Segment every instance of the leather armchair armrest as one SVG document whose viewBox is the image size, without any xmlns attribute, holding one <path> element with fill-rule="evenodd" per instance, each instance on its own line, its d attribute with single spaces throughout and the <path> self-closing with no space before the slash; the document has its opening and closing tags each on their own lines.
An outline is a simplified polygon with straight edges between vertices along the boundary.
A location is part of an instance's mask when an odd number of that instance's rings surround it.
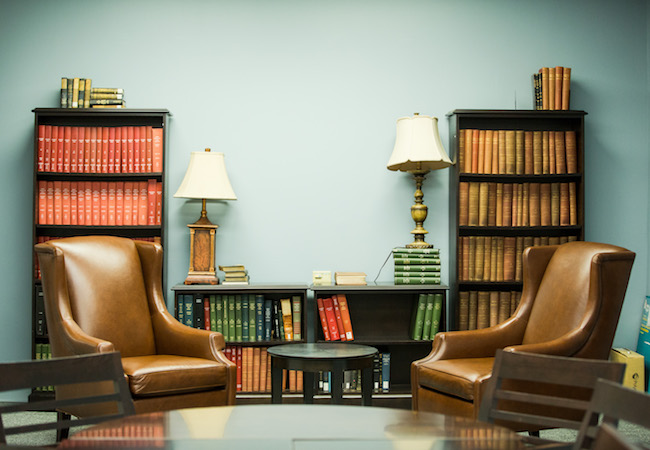
<svg viewBox="0 0 650 450">
<path fill-rule="evenodd" d="M 531 344 L 514 345 L 504 348 L 504 351 L 517 352 L 524 352 L 560 356 L 574 356 L 584 345 L 587 340 L 590 333 L 584 328 L 579 328 L 554 340 Z"/>
<path fill-rule="evenodd" d="M 70 353 L 70 355 L 78 355 L 96 353 L 106 353 L 115 351 L 114 345 L 111 342 L 93 337 L 86 334 L 73 320 L 65 320 L 61 322 L 64 337 L 63 344 Z"/>
</svg>

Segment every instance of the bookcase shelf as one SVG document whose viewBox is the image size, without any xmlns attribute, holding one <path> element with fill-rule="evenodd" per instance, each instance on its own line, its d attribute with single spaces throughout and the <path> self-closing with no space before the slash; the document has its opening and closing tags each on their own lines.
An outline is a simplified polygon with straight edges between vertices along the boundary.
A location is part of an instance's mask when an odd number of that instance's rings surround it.
<svg viewBox="0 0 650 450">
<path fill-rule="evenodd" d="M 35 108 L 33 112 L 35 116 L 33 152 L 33 209 L 32 245 L 46 240 L 83 235 L 112 235 L 130 238 L 155 240 L 165 246 L 165 217 L 164 208 L 166 192 L 167 126 L 169 111 L 165 109 L 93 109 Z M 107 195 L 91 195 L 78 202 L 82 197 L 73 195 L 74 189 L 67 191 L 67 187 L 72 186 L 77 189 L 80 183 L 87 183 L 94 187 L 121 187 L 121 183 L 147 183 L 150 179 L 152 184 L 147 188 L 147 225 L 111 225 L 102 221 L 102 225 L 79 225 L 79 216 L 86 213 L 86 207 L 95 206 L 95 212 L 89 211 L 87 215 L 98 214 L 102 220 L 126 203 L 106 190 Z M 34 358 L 47 357 L 48 337 L 45 324 L 38 261 L 34 255 L 32 271 L 33 288 L 32 303 L 32 354 Z M 114 139 L 108 140 L 109 131 L 136 128 L 150 133 L 140 139 L 142 145 L 132 146 L 127 139 L 118 143 Z M 94 139 L 83 142 L 77 138 L 92 128 L 96 129 Z M 55 214 L 73 214 L 75 210 L 77 215 L 76 220 L 53 220 Z M 127 162 L 125 171 L 117 170 L 116 160 L 121 161 L 123 153 Z M 131 171 L 128 162 L 133 158 L 133 164 L 140 160 L 140 172 Z M 30 398 L 52 393 L 34 391 Z M 52 129 L 56 129 L 57 141 L 53 143 Z M 57 191 L 59 186 L 66 186 L 66 191 Z M 96 134 L 101 128 L 103 134 L 98 138 Z M 101 165 L 102 160 L 106 162 L 105 171 Z M 45 167 L 46 154 L 50 165 Z M 112 170 L 107 164 L 112 160 Z M 107 141 L 103 140 L 106 129 Z M 52 190 L 48 197 L 47 188 Z M 95 169 L 91 170 L 91 160 Z"/>
<path fill-rule="evenodd" d="M 450 149 L 457 162 L 451 169 L 450 182 L 450 246 L 450 293 L 448 305 L 449 329 L 470 329 L 493 325 L 508 316 L 515 309 L 521 290 L 521 254 L 526 246 L 563 243 L 567 240 L 584 240 L 584 111 L 488 110 L 454 110 L 448 114 Z M 500 314 L 493 310 L 500 306 Z M 505 307 L 509 301 L 508 313 Z"/>
</svg>

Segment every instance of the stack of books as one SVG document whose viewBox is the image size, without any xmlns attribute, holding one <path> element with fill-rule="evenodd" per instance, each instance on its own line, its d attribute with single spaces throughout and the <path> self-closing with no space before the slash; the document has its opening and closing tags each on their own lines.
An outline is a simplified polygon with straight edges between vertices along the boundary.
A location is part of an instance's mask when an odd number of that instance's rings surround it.
<svg viewBox="0 0 650 450">
<path fill-rule="evenodd" d="M 441 273 L 440 250 L 434 248 L 422 249 L 402 247 L 397 247 L 392 250 L 394 265 L 394 284 L 399 285 L 428 284 L 441 284 Z"/>
<path fill-rule="evenodd" d="M 443 295 L 438 293 L 421 293 L 418 298 L 418 302 L 415 309 L 412 317 L 411 330 L 411 338 L 414 340 L 428 340 L 433 339 L 440 327 L 441 314 L 442 310 Z"/>
<path fill-rule="evenodd" d="M 243 265 L 233 265 L 227 266 L 219 265 L 219 270 L 224 271 L 224 279 L 223 284 L 226 285 L 236 284 L 239 285 L 249 285 L 249 277 L 247 271 Z"/>
<path fill-rule="evenodd" d="M 366 274 L 362 272 L 335 272 L 335 279 L 336 285 L 367 285 L 366 278 Z"/>
<path fill-rule="evenodd" d="M 557 66 L 555 67 L 544 67 L 539 69 L 538 73 L 533 75 L 535 110 L 570 110 L 570 94 L 571 68 L 567 67 Z"/>
<path fill-rule="evenodd" d="M 92 88 L 92 79 L 88 78 L 73 77 L 75 78 L 61 77 L 60 108 L 122 108 L 126 106 L 124 98 L 124 90 L 121 88 Z"/>
</svg>

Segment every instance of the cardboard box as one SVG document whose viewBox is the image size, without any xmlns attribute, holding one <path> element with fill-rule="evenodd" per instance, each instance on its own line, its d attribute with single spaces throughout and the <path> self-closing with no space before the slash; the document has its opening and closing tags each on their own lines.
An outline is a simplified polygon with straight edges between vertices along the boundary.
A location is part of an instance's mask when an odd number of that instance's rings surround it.
<svg viewBox="0 0 650 450">
<path fill-rule="evenodd" d="M 638 353 L 624 348 L 613 348 L 610 352 L 610 359 L 611 361 L 624 363 L 626 366 L 624 374 L 623 385 L 630 388 L 641 391 L 645 391 L 644 362 L 644 357 Z"/>
<path fill-rule="evenodd" d="M 314 286 L 325 286 L 332 285 L 332 271 L 313 271 L 313 279 L 312 281 Z"/>
</svg>

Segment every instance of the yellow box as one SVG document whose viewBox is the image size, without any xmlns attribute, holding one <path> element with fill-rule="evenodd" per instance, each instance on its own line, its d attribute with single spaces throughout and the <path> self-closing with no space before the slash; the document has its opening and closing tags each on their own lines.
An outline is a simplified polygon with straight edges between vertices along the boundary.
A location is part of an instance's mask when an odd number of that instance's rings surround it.
<svg viewBox="0 0 650 450">
<path fill-rule="evenodd" d="M 332 285 L 332 271 L 313 271 L 313 279 L 312 281 L 314 286 Z"/>
<path fill-rule="evenodd" d="M 624 374 L 623 385 L 630 388 L 641 391 L 645 391 L 644 364 L 644 357 L 638 353 L 624 348 L 612 348 L 610 352 L 610 359 L 611 361 L 624 363 L 626 366 Z"/>
</svg>

